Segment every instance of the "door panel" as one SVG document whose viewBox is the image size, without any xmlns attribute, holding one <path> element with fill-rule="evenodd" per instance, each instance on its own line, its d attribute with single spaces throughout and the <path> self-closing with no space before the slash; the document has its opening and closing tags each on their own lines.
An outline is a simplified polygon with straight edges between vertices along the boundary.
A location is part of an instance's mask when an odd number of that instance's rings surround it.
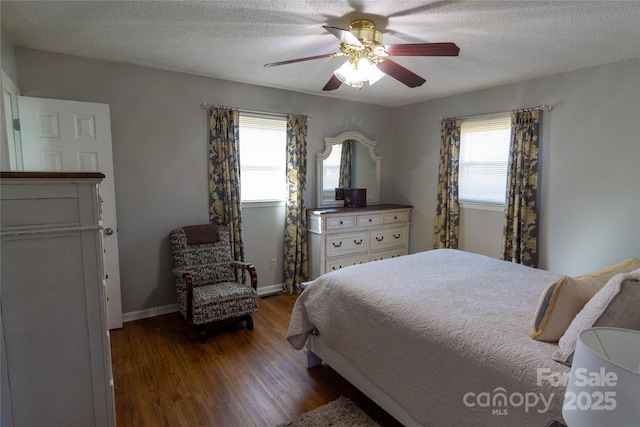
<svg viewBox="0 0 640 427">
<path fill-rule="evenodd" d="M 109 104 L 101 104 L 17 96 L 17 101 L 20 124 L 20 134 L 23 166 L 22 170 L 29 171 L 100 172 L 106 176 L 100 186 L 100 196 L 102 200 L 102 210 L 101 221 L 103 228 L 103 240 L 109 329 L 122 327 L 122 316 L 114 178 L 113 169 L 110 112 Z"/>
</svg>

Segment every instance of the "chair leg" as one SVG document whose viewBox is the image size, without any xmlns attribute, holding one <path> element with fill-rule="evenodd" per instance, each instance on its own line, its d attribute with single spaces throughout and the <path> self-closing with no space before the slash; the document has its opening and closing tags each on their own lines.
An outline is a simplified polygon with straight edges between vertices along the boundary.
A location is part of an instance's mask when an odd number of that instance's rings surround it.
<svg viewBox="0 0 640 427">
<path fill-rule="evenodd" d="M 203 327 L 201 327 L 200 330 L 200 340 L 201 344 L 204 344 L 206 340 L 206 329 Z"/>
<path fill-rule="evenodd" d="M 251 315 L 248 315 L 245 317 L 247 329 L 252 331 L 254 329 L 254 325 L 253 320 Z"/>
</svg>

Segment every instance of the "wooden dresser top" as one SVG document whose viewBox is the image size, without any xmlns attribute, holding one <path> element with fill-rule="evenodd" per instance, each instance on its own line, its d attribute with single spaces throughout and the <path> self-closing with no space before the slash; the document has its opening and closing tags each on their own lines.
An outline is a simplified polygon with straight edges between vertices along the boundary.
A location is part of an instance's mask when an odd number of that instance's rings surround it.
<svg viewBox="0 0 640 427">
<path fill-rule="evenodd" d="M 369 205 L 365 207 L 354 208 L 350 208 L 335 206 L 337 207 L 311 208 L 307 208 L 307 213 L 318 215 L 327 214 L 334 214 L 338 213 L 345 214 L 351 214 L 364 213 L 374 211 L 388 210 L 401 209 L 409 209 L 413 207 L 409 205 L 389 204 L 379 204 L 377 205 Z"/>
</svg>

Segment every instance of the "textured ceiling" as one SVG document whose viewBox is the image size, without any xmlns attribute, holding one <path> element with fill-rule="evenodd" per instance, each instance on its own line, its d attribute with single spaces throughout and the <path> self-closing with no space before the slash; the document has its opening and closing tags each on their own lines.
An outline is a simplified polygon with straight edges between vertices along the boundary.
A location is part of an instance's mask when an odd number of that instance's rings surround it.
<svg viewBox="0 0 640 427">
<path fill-rule="evenodd" d="M 583 68 L 640 57 L 640 1 L 474 1 L 470 2 L 390 0 L 385 1 L 325 0 L 113 1 L 4 1 L 0 2 L 3 29 L 15 46 L 166 69 L 223 79 L 387 106 L 397 106 Z M 328 58 L 269 68 L 262 67 L 266 63 L 334 52 L 338 50 L 337 39 L 321 27 L 327 25 L 345 28 L 355 18 L 372 18 L 388 44 L 453 41 L 461 48 L 459 57 L 394 57 L 395 61 L 426 79 L 424 86 L 411 89 L 388 76 L 373 85 L 358 90 L 344 85 L 332 92 L 322 92 L 322 88 L 345 58 Z"/>
</svg>

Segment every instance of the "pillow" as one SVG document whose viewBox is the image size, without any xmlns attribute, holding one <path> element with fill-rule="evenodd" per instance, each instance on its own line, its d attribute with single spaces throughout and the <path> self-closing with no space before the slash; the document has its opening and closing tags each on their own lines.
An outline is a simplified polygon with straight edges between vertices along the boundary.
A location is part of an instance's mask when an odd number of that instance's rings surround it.
<svg viewBox="0 0 640 427">
<path fill-rule="evenodd" d="M 548 342 L 557 342 L 565 332 L 574 318 L 591 298 L 616 274 L 630 272 L 640 268 L 640 260 L 632 258 L 620 263 L 603 269 L 587 275 L 580 276 L 575 278 L 563 276 L 548 285 L 541 297 L 535 314 L 533 327 L 530 336 L 536 340 Z"/>
<path fill-rule="evenodd" d="M 611 327 L 635 330 L 640 330 L 640 269 L 630 273 L 622 273 L 615 276 L 590 300 L 574 319 L 565 333 L 559 340 L 558 349 L 553 355 L 553 359 L 564 364 L 571 365 L 579 334 L 585 329 L 592 327 Z"/>
</svg>

